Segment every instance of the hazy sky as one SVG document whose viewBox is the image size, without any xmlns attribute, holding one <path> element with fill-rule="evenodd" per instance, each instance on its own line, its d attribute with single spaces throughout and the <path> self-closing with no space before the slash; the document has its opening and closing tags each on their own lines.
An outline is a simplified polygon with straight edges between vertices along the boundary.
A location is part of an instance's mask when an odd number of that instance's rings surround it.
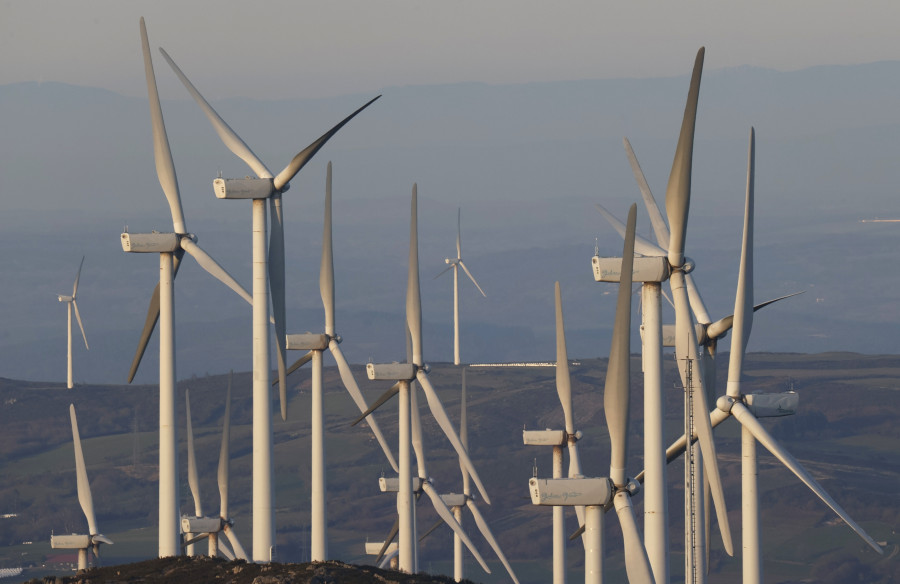
<svg viewBox="0 0 900 584">
<path fill-rule="evenodd" d="M 708 47 L 706 69 L 748 65 L 790 70 L 821 64 L 849 64 L 900 59 L 900 45 L 896 40 L 896 25 L 900 20 L 900 2 L 883 0 L 850 3 L 843 0 L 758 0 L 743 3 L 702 0 L 675 2 L 602 2 L 595 0 L 552 2 L 528 0 L 363 0 L 231 2 L 155 0 L 151 2 L 124 2 L 120 0 L 0 0 L 0 83 L 51 81 L 102 87 L 130 95 L 144 95 L 137 19 L 146 17 L 152 46 L 164 46 L 209 97 L 310 97 L 369 92 L 386 86 L 474 81 L 500 83 L 597 78 L 684 75 L 686 59 L 701 45 Z M 162 86 L 177 83 L 171 75 L 159 79 Z"/>
</svg>

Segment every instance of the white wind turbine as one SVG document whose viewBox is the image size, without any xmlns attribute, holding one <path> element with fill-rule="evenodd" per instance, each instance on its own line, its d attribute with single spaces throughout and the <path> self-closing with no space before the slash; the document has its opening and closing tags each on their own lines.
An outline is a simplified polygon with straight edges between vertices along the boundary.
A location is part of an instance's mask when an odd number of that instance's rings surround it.
<svg viewBox="0 0 900 584">
<path fill-rule="evenodd" d="M 58 295 L 58 302 L 65 302 L 67 305 L 67 388 L 73 388 L 72 341 L 72 313 L 74 308 L 75 315 L 85 343 L 86 349 L 89 350 L 88 344 L 80 315 L 78 309 L 76 299 L 80 275 L 84 260 L 83 256 L 77 272 L 71 296 L 62 295 Z"/>
<path fill-rule="evenodd" d="M 622 532 L 628 580 L 631 584 L 655 582 L 649 560 L 638 529 L 631 499 L 639 490 L 638 484 L 625 475 L 627 448 L 630 378 L 630 337 L 631 279 L 626 275 L 632 273 L 633 265 L 636 205 L 632 205 L 628 215 L 626 237 L 621 266 L 623 276 L 619 286 L 614 327 L 604 392 L 604 406 L 610 438 L 611 452 L 609 478 L 602 478 L 530 479 L 529 486 L 533 504 L 540 505 L 568 506 L 585 505 L 585 579 L 588 584 L 599 584 L 602 580 L 602 539 L 603 515 L 606 509 L 615 508 Z"/>
<path fill-rule="evenodd" d="M 636 253 L 634 279 L 642 282 L 642 365 L 645 391 L 644 408 L 645 433 L 644 446 L 645 472 L 640 474 L 644 485 L 645 540 L 657 580 L 668 581 L 669 567 L 668 524 L 665 465 L 670 461 L 663 457 L 663 432 L 654 430 L 662 427 L 662 347 L 675 347 L 676 334 L 674 325 L 661 325 L 660 310 L 661 282 L 668 278 L 668 267 L 655 261 L 667 262 L 665 250 L 660 246 L 666 246 L 670 238 L 669 229 L 652 193 L 628 139 L 623 138 L 624 146 L 652 224 L 658 245 L 637 236 L 635 242 Z M 698 321 L 696 332 L 701 351 L 700 356 L 708 400 L 715 399 L 716 360 L 717 344 L 731 330 L 733 314 L 712 322 L 691 273 L 685 276 L 691 307 Z M 613 275 L 602 275 L 607 259 L 598 257 L 594 260 L 596 280 L 618 280 L 618 271 Z M 598 203 L 597 209 L 624 238 L 626 226 Z M 755 305 L 753 311 L 803 292 L 786 295 Z"/>
<path fill-rule="evenodd" d="M 85 535 L 72 534 L 68 535 L 51 535 L 51 547 L 55 549 L 78 549 L 78 570 L 85 570 L 88 566 L 88 550 L 92 550 L 95 557 L 99 558 L 100 544 L 113 544 L 111 540 L 99 533 L 95 516 L 92 497 L 78 428 L 74 405 L 70 404 L 69 410 L 72 429 L 75 459 L 78 498 L 87 521 L 89 534 Z"/>
<path fill-rule="evenodd" d="M 719 398 L 716 409 L 712 411 L 711 422 L 716 425 L 731 415 L 740 423 L 742 430 L 742 516 L 743 583 L 758 584 L 762 581 L 762 565 L 759 526 L 759 509 L 757 483 L 756 442 L 758 441 L 771 452 L 860 536 L 871 547 L 881 555 L 883 550 L 827 493 L 793 456 L 778 443 L 759 422 L 752 394 L 741 393 L 741 378 L 743 359 L 752 326 L 753 312 L 753 236 L 755 138 L 751 127 L 748 160 L 748 174 L 742 249 L 734 312 L 733 330 L 726 395 Z M 775 399 L 784 397 L 776 394 Z"/>
<path fill-rule="evenodd" d="M 556 358 L 556 387 L 563 411 L 565 430 L 561 431 L 547 430 L 523 431 L 524 444 L 553 446 L 553 479 L 563 478 L 563 446 L 568 446 L 569 454 L 569 463 L 568 478 L 576 478 L 582 475 L 577 443 L 582 437 L 582 433 L 575 430 L 572 403 L 572 394 L 564 326 L 560 286 L 558 281 L 555 285 Z M 553 506 L 553 584 L 565 584 L 567 579 L 566 570 L 566 539 L 563 506 Z M 584 526 L 584 506 L 574 506 L 579 524 Z M 599 529 L 602 538 L 602 526 Z M 602 539 L 599 544 L 602 551 Z M 583 538 L 586 546 L 588 540 Z"/>
<path fill-rule="evenodd" d="M 412 188 L 410 238 L 409 268 L 406 303 L 406 318 L 411 337 L 412 363 L 398 364 L 367 364 L 367 374 L 370 379 L 383 379 L 398 380 L 397 384 L 387 391 L 366 413 L 370 412 L 394 395 L 399 395 L 399 479 L 398 502 L 399 566 L 402 571 L 410 572 L 414 569 L 415 549 L 413 518 L 413 480 L 411 464 L 411 415 L 410 411 L 411 393 L 410 385 L 414 379 L 419 382 L 426 396 L 430 411 L 446 436 L 453 446 L 486 503 L 491 503 L 482 483 L 444 408 L 427 375 L 427 367 L 424 363 L 422 347 L 422 327 L 418 256 L 417 217 L 417 185 Z"/>
<path fill-rule="evenodd" d="M 184 253 L 191 254 L 205 270 L 251 303 L 250 296 L 223 268 L 196 244 L 196 236 L 187 232 L 181 202 L 173 160 L 167 137 L 158 95 L 144 19 L 140 19 L 140 29 L 154 140 L 154 154 L 159 182 L 168 201 L 173 220 L 174 233 L 122 233 L 121 242 L 124 252 L 149 253 L 160 253 L 160 281 L 153 293 L 138 348 L 129 376 L 131 383 L 158 319 L 160 350 L 160 459 L 159 482 L 159 557 L 176 556 L 179 552 L 177 453 L 175 394 L 174 279 Z"/>
<path fill-rule="evenodd" d="M 476 506 L 474 498 L 471 493 L 471 487 L 469 477 L 464 465 L 460 462 L 463 481 L 463 493 L 450 493 L 441 495 L 444 504 L 450 508 L 457 523 L 463 527 L 463 509 L 467 508 L 471 513 L 476 524 L 485 539 L 492 548 L 514 582 L 518 584 L 518 579 L 484 518 Z M 454 581 L 461 582 L 465 576 L 464 550 L 463 546 L 465 542 L 458 532 L 454 532 Z M 468 451 L 466 369 L 462 368 L 462 386 L 459 437 L 464 446 Z M 444 521 L 441 520 L 427 533 L 421 537 L 420 541 Z"/>
<path fill-rule="evenodd" d="M 268 320 L 269 289 L 271 284 L 277 351 L 282 419 L 286 419 L 287 411 L 285 354 L 284 251 L 281 194 L 288 189 L 290 181 L 339 129 L 379 97 L 371 100 L 341 121 L 296 155 L 281 172 L 275 176 L 218 114 L 195 88 L 164 50 L 160 49 L 169 64 L 208 118 L 225 146 L 246 163 L 257 175 L 258 179 L 215 179 L 213 188 L 218 199 L 252 199 L 253 323 L 253 442 L 253 560 L 259 562 L 273 561 L 275 554 L 274 489 L 273 482 L 271 403 L 269 396 L 269 373 Z M 266 256 L 266 200 L 269 200 L 273 227 Z"/>
<path fill-rule="evenodd" d="M 342 382 L 361 412 L 368 411 L 368 406 L 356 382 L 351 369 L 339 346 L 342 339 L 335 332 L 334 274 L 332 228 L 332 166 L 330 161 L 327 167 L 324 226 L 320 275 L 320 289 L 325 315 L 325 334 L 294 334 L 286 336 L 286 348 L 304 350 L 309 352 L 287 369 L 287 375 L 312 360 L 311 457 L 311 561 L 324 561 L 328 559 L 324 419 L 324 401 L 322 377 L 322 361 L 324 350 L 329 350 L 336 361 Z M 398 466 L 384 437 L 374 417 L 368 417 L 368 423 L 392 468 L 397 472 Z"/>
<path fill-rule="evenodd" d="M 665 490 L 665 458 L 663 454 L 661 375 L 662 335 L 660 302 L 661 288 L 658 283 L 668 278 L 672 292 L 676 315 L 675 353 L 685 390 L 686 420 L 697 420 L 703 466 L 686 465 L 686 473 L 695 470 L 686 480 L 689 484 L 702 483 L 702 469 L 706 470 L 726 553 L 733 555 L 733 548 L 722 486 L 717 466 L 711 426 L 707 423 L 708 400 L 706 395 L 702 369 L 689 380 L 688 375 L 693 363 L 699 363 L 699 345 L 691 313 L 691 306 L 701 305 L 690 274 L 694 267 L 693 261 L 684 256 L 685 241 L 690 195 L 693 141 L 705 49 L 701 47 L 696 56 L 678 142 L 667 187 L 666 210 L 671 229 L 664 250 L 644 240 L 636 238 L 635 250 L 647 258 L 638 258 L 634 265 L 633 280 L 646 282 L 642 295 L 645 387 L 645 458 L 648 480 L 645 514 L 648 548 L 655 573 L 660 581 L 668 578 L 667 510 Z M 697 501 L 687 500 L 692 489 L 686 489 L 686 531 L 687 547 L 692 548 L 697 531 L 689 526 L 696 520 Z M 602 258 L 594 257 L 595 279 L 601 280 L 604 267 Z M 686 574 L 694 573 L 695 553 L 686 553 Z M 659 238 L 665 240 L 664 223 L 654 219 L 653 224 Z M 624 270 L 616 265 L 610 280 L 615 281 Z"/>
<path fill-rule="evenodd" d="M 445 258 L 445 263 L 450 265 L 446 269 L 439 273 L 435 278 L 439 277 L 451 269 L 453 270 L 453 298 L 454 320 L 454 364 L 459 366 L 460 362 L 459 321 L 459 295 L 458 284 L 459 268 L 461 267 L 466 274 L 483 296 L 486 297 L 485 293 L 466 266 L 461 258 L 461 241 L 460 216 L 461 210 L 458 209 L 458 225 L 456 245 L 457 255 L 455 259 L 451 258 Z"/>
<path fill-rule="evenodd" d="M 217 475 L 220 500 L 220 514 L 212 518 L 204 516 L 202 508 L 199 487 L 199 480 L 194 449 L 189 394 L 188 389 L 185 392 L 187 428 L 188 468 L 188 480 L 195 507 L 195 516 L 182 516 L 182 530 L 185 535 L 184 545 L 188 555 L 193 555 L 193 544 L 208 537 L 208 555 L 215 558 L 219 552 L 231 559 L 248 560 L 247 555 L 232 528 L 234 522 L 228 513 L 230 425 L 231 394 L 233 373 L 229 373 L 229 377 L 225 401 L 225 409 Z M 218 533 L 225 533 L 234 552 L 230 552 L 223 542 L 218 538 Z"/>
</svg>

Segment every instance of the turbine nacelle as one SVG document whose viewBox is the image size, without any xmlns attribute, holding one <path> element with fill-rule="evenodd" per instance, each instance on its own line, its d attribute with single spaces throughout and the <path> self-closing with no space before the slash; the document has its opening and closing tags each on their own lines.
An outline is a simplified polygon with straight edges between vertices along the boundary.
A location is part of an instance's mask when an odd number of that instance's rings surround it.
<svg viewBox="0 0 900 584">
<path fill-rule="evenodd" d="M 379 487 L 382 492 L 399 492 L 400 481 L 398 477 L 381 477 L 379 480 Z M 421 490 L 423 482 L 423 479 L 419 477 L 412 477 L 412 488 L 413 492 L 417 492 Z"/>
<path fill-rule="evenodd" d="M 121 234 L 121 244 L 124 252 L 137 253 L 173 253 L 182 249 L 182 240 L 186 239 L 194 243 L 198 241 L 197 235 L 191 234 L 163 233 L 154 231 L 149 233 L 131 233 L 125 232 Z"/>
<path fill-rule="evenodd" d="M 58 295 L 58 301 L 61 302 L 71 302 L 75 299 L 72 296 Z"/>
<path fill-rule="evenodd" d="M 666 257 L 634 257 L 632 282 L 662 282 L 668 279 L 671 273 L 671 267 Z M 621 278 L 621 272 L 622 258 L 592 256 L 592 268 L 595 281 L 600 282 L 619 282 Z"/>
<path fill-rule="evenodd" d="M 286 335 L 286 349 L 292 350 L 323 351 L 327 349 L 332 338 L 325 334 L 304 333 L 306 334 L 292 334 Z"/>
<path fill-rule="evenodd" d="M 183 516 L 181 519 L 182 532 L 187 533 L 199 534 L 202 533 L 216 533 L 222 530 L 226 522 L 220 517 L 207 517 Z"/>
<path fill-rule="evenodd" d="M 446 506 L 451 508 L 456 507 L 461 507 L 465 506 L 469 497 L 464 494 L 458 493 L 449 493 L 440 495 L 441 500 L 443 501 Z"/>
<path fill-rule="evenodd" d="M 568 436 L 564 430 L 548 430 L 533 430 L 531 431 L 523 430 L 523 443 L 526 445 L 552 446 L 566 446 Z M 580 432 L 575 433 L 580 435 Z"/>
<path fill-rule="evenodd" d="M 529 481 L 529 488 L 532 504 L 548 506 L 605 506 L 612 501 L 615 492 L 615 488 L 610 479 L 605 477 L 595 478 L 567 478 L 543 479 L 532 477 Z"/>
<path fill-rule="evenodd" d="M 91 535 L 68 534 L 70 535 L 51 535 L 51 547 L 54 549 L 86 549 L 92 546 L 93 543 Z"/>
<path fill-rule="evenodd" d="M 367 375 L 370 380 L 374 380 L 411 381 L 416 379 L 416 375 L 419 368 L 413 364 L 395 362 L 388 364 L 381 364 L 367 363 L 366 368 Z M 424 365 L 421 369 L 425 370 Z"/>
<path fill-rule="evenodd" d="M 739 401 L 745 405 L 756 418 L 762 418 L 781 417 L 795 414 L 799 404 L 799 393 L 792 391 L 780 393 L 774 393 L 744 394 L 737 400 L 726 395 L 719 398 L 716 404 L 717 408 L 726 413 L 730 413 L 735 403 Z"/>
<path fill-rule="evenodd" d="M 239 179 L 230 179 L 218 178 L 214 180 L 213 185 L 215 196 L 220 199 L 267 199 L 276 192 L 273 178 L 258 178 L 246 177 Z M 285 192 L 288 188 L 287 183 L 277 192 Z"/>
</svg>

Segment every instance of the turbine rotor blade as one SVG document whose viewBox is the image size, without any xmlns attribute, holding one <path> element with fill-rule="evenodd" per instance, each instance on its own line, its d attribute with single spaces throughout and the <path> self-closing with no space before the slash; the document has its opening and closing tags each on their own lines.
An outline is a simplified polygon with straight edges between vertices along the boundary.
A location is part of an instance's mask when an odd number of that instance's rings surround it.
<svg viewBox="0 0 900 584">
<path fill-rule="evenodd" d="M 744 355 L 752 328 L 753 311 L 753 236 L 754 193 L 755 137 L 751 127 L 748 160 L 748 168 L 742 248 L 734 310 L 733 330 L 726 391 L 729 397 L 736 399 L 741 395 L 740 382 Z"/>
<path fill-rule="evenodd" d="M 169 205 L 173 221 L 174 232 L 182 234 L 187 233 L 186 229 L 175 169 L 171 152 L 167 137 L 150 53 L 149 42 L 143 16 L 140 20 L 140 28 L 146 80 L 150 105 L 150 109 L 153 132 L 154 154 L 158 178 Z"/>
<path fill-rule="evenodd" d="M 704 303 L 697 287 L 694 281 L 693 274 L 689 273 L 685 275 L 685 278 L 688 296 L 691 308 L 700 324 L 710 325 L 711 320 L 708 311 Z"/>
<path fill-rule="evenodd" d="M 343 355 L 337 342 L 333 338 L 329 344 L 329 348 L 336 362 L 342 382 L 356 405 L 364 413 L 368 412 L 368 407 L 355 379 L 348 363 Z M 399 467 L 393 456 L 389 446 L 383 435 L 377 422 L 374 417 L 369 417 L 367 421 L 370 429 L 381 447 L 389 463 L 395 472 L 399 473 Z"/>
<path fill-rule="evenodd" d="M 296 361 L 296 362 L 286 369 L 286 376 L 290 375 L 295 371 L 303 366 L 311 360 L 313 355 L 313 351 L 309 351 L 303 356 Z M 276 380 L 272 382 L 272 386 L 276 385 L 280 380 Z"/>
<path fill-rule="evenodd" d="M 247 561 L 247 555 L 243 547 L 240 543 L 230 524 L 226 522 L 223 527 L 223 531 L 227 537 L 234 551 L 234 555 L 236 559 Z"/>
<path fill-rule="evenodd" d="M 572 401 L 571 384 L 567 353 L 561 297 L 560 285 L 558 280 L 555 284 L 555 308 L 556 330 L 556 385 L 558 394 L 564 414 L 566 433 L 573 436 L 575 432 L 572 410 Z"/>
<path fill-rule="evenodd" d="M 694 419 L 699 421 L 697 427 L 703 463 L 709 481 L 718 523 L 722 537 L 725 550 L 729 556 L 733 556 L 733 546 L 721 478 L 718 470 L 716 450 L 712 434 L 712 428 L 710 420 L 710 413 L 705 391 L 701 390 L 694 392 Z"/>
<path fill-rule="evenodd" d="M 407 294 L 406 299 L 406 318 L 411 340 L 413 363 L 418 366 L 423 365 L 421 306 L 418 261 L 417 212 L 417 183 L 412 186 L 411 208 L 410 239 Z"/>
<path fill-rule="evenodd" d="M 450 265 L 435 276 L 434 279 L 436 279 L 442 275 L 446 273 L 455 267 L 456 267 L 456 263 L 451 263 Z"/>
<path fill-rule="evenodd" d="M 849 516 L 840 505 L 832 499 L 824 489 L 778 441 L 773 438 L 746 407 L 742 402 L 735 402 L 732 407 L 731 412 L 741 425 L 752 433 L 755 438 L 805 484 L 872 548 L 880 554 L 884 554 L 882 548 L 853 520 Z"/>
<path fill-rule="evenodd" d="M 665 250 L 649 241 L 641 237 L 636 235 L 634 247 L 636 252 L 641 255 L 649 257 L 665 257 L 667 254 Z M 624 239 L 626 232 L 625 224 L 620 221 L 602 206 L 599 204 L 595 204 L 595 208 L 601 213 L 607 221 L 620 235 Z"/>
<path fill-rule="evenodd" d="M 519 584 L 518 579 L 510 565 L 506 557 L 492 533 L 487 523 L 474 503 L 471 499 L 467 499 L 466 506 L 472 514 L 475 521 L 476 525 L 486 540 L 492 548 L 509 574 L 515 584 Z"/>
<path fill-rule="evenodd" d="M 202 518 L 203 514 L 199 489 L 199 478 L 195 455 L 189 394 L 189 390 L 185 389 L 185 393 L 187 445 L 188 473 L 188 483 L 194 501 L 195 509 L 195 515 Z"/>
<path fill-rule="evenodd" d="M 627 492 L 619 491 L 614 498 L 614 504 L 622 532 L 624 543 L 626 570 L 629 584 L 654 584 L 655 580 L 653 575 L 648 556 L 638 529 L 631 498 Z"/>
<path fill-rule="evenodd" d="M 183 237 L 180 244 L 183 250 L 190 254 L 204 270 L 235 292 L 252 306 L 252 297 L 227 271 L 193 241 L 188 237 Z"/>
<path fill-rule="evenodd" d="M 693 387 L 693 415 L 697 423 L 697 429 L 704 467 L 709 478 L 724 546 L 728 555 L 733 555 L 733 548 L 721 480 L 717 465 L 715 445 L 713 440 L 702 368 L 700 364 L 695 330 L 685 289 L 684 274 L 681 270 L 676 270 L 670 275 L 670 280 L 676 312 L 676 355 L 683 384 L 688 392 L 687 370 L 689 362 L 696 364 Z"/>
<path fill-rule="evenodd" d="M 457 259 L 461 259 L 461 210 L 462 209 L 458 208 L 458 224 L 456 244 L 457 254 Z"/>
<path fill-rule="evenodd" d="M 421 414 L 417 399 L 417 392 L 411 382 L 410 387 L 410 426 L 411 444 L 416 458 L 418 477 L 425 481 L 428 479 L 427 468 L 421 429 Z"/>
<path fill-rule="evenodd" d="M 333 246 L 332 219 L 332 164 L 329 160 L 327 167 L 322 246 L 322 254 L 320 268 L 320 292 L 325 314 L 325 334 L 333 337 L 335 333 L 335 310 Z"/>
<path fill-rule="evenodd" d="M 710 324 L 707 330 L 707 336 L 711 339 L 717 339 L 721 338 L 730 331 L 733 325 L 734 314 L 722 318 Z M 753 313 L 769 305 L 794 296 L 805 293 L 805 291 L 799 291 L 769 300 L 753 306 Z"/>
<path fill-rule="evenodd" d="M 670 238 L 670 234 L 664 218 L 652 193 L 628 139 L 624 136 L 623 141 L 627 156 L 634 175 L 640 189 L 645 206 L 648 212 L 657 242 L 660 247 L 668 246 Z"/>
<path fill-rule="evenodd" d="M 422 485 L 423 489 L 430 499 L 434 508 L 438 514 L 444 521 L 454 532 L 466 546 L 474 557 L 485 571 L 490 575 L 491 571 L 482 557 L 463 529 L 456 520 L 442 499 L 429 482 L 425 481 Z"/>
<path fill-rule="evenodd" d="M 459 260 L 459 265 L 463 270 L 476 287 L 482 294 L 486 298 L 486 294 L 477 282 L 462 260 Z"/>
<path fill-rule="evenodd" d="M 636 221 L 636 205 L 632 204 L 628 212 L 626 234 L 622 258 L 622 264 L 613 332 L 604 392 L 604 407 L 610 439 L 611 452 L 610 465 L 610 478 L 617 487 L 623 487 L 626 481 L 625 470 L 626 464 L 630 379 L 630 331 L 631 309 L 631 275 L 633 271 L 634 247 L 634 236 Z"/>
<path fill-rule="evenodd" d="M 429 408 L 433 416 L 465 465 L 480 494 L 486 503 L 490 505 L 490 499 L 470 458 L 467 451 L 459 440 L 438 396 L 424 371 L 420 369 L 417 374 L 417 378 L 426 396 Z"/>
<path fill-rule="evenodd" d="M 418 542 L 422 542 L 424 539 L 438 528 L 444 524 L 443 519 L 440 519 L 432 525 L 423 535 L 419 537 Z"/>
<path fill-rule="evenodd" d="M 85 343 L 86 349 L 90 350 L 89 347 L 83 325 L 77 305 L 77 303 L 73 297 L 72 303 L 77 321 Z"/>
<path fill-rule="evenodd" d="M 79 501 L 88 523 L 89 531 L 92 536 L 98 533 L 91 492 L 87 474 L 74 405 L 70 404 L 69 412 L 72 429 L 75 459 L 77 486 L 77 490 Z"/>
<path fill-rule="evenodd" d="M 224 520 L 229 519 L 228 510 L 228 505 L 230 466 L 230 422 L 231 398 L 233 375 L 233 370 L 229 374 L 226 394 L 221 446 L 217 472 L 217 480 L 220 497 L 220 517 Z"/>
<path fill-rule="evenodd" d="M 351 424 L 351 426 L 355 426 L 391 398 L 399 393 L 400 386 L 399 382 L 396 383 L 379 397 L 376 401 L 355 420 Z"/>
<path fill-rule="evenodd" d="M 276 347 L 277 379 L 279 387 L 279 396 L 281 416 L 283 421 L 287 419 L 286 370 L 286 311 L 285 288 L 285 258 L 283 216 L 281 204 L 281 193 L 276 191 L 269 199 L 270 219 L 271 224 L 267 264 L 275 334 Z"/>
<path fill-rule="evenodd" d="M 82 270 L 83 264 L 85 257 L 83 256 L 77 272 L 73 287 L 72 297 L 73 301 L 77 296 L 77 291 L 79 283 L 81 270 Z"/>
<path fill-rule="evenodd" d="M 212 124 L 220 139 L 229 150 L 241 159 L 256 173 L 259 178 L 272 178 L 272 174 L 241 138 L 236 134 L 211 106 L 188 79 L 163 48 L 159 48 L 161 53 L 188 91 L 204 112 Z"/>
<path fill-rule="evenodd" d="M 341 121 L 295 156 L 291 161 L 274 179 L 274 186 L 276 190 L 281 190 L 326 143 L 335 134 L 347 123 L 370 105 L 381 97 L 380 94 L 366 103 Z"/>
<path fill-rule="evenodd" d="M 670 238 L 667 251 L 670 264 L 677 269 L 684 264 L 684 250 L 690 198 L 693 143 L 699 93 L 705 49 L 701 46 L 696 57 L 677 147 L 667 187 L 665 204 L 670 230 Z"/>
<path fill-rule="evenodd" d="M 217 542 L 217 547 L 218 551 L 230 561 L 234 561 L 235 557 L 231 550 L 227 547 L 222 539 L 218 537 Z"/>
<path fill-rule="evenodd" d="M 384 556 L 393 540 L 397 535 L 399 531 L 399 515 L 395 520 L 394 524 L 390 531 L 381 548 L 375 560 L 376 566 L 381 560 Z"/>
</svg>

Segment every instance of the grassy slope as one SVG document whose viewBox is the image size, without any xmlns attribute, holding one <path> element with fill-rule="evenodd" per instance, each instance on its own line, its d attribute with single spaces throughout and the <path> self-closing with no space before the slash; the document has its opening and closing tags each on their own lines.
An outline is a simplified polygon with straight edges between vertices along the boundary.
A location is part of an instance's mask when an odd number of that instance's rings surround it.
<svg viewBox="0 0 900 584">
<path fill-rule="evenodd" d="M 0 469 L 0 513 L 18 512 L 18 518 L 0 520 L 0 566 L 38 563 L 51 554 L 48 534 L 86 529 L 76 497 L 67 404 L 76 404 L 99 525 L 117 544 L 103 548 L 105 563 L 118 563 L 150 557 L 156 548 L 156 439 L 157 401 L 153 387 L 78 386 L 72 391 L 40 384 L 0 380 Z M 900 356 L 753 354 L 746 365 L 749 391 L 785 391 L 792 385 L 802 395 L 799 415 L 765 422 L 849 513 L 879 541 L 889 541 L 887 555 L 897 550 L 894 529 L 900 522 L 900 459 L 897 454 L 900 443 Z M 550 452 L 521 445 L 521 428 L 560 428 L 562 421 L 551 368 L 473 369 L 468 373 L 471 454 L 495 504 L 478 503 L 523 582 L 546 581 L 549 559 L 549 510 L 531 507 L 525 486 L 535 460 L 541 473 L 550 471 Z M 866 582 L 891 581 L 900 565 L 895 557 L 882 561 L 770 455 L 760 451 L 760 476 L 766 581 L 831 581 L 844 569 L 868 574 Z M 393 522 L 394 499 L 377 491 L 377 477 L 392 472 L 366 428 L 348 426 L 356 410 L 331 367 L 326 370 L 330 556 L 354 563 L 366 563 L 361 543 L 382 539 Z M 292 379 L 290 421 L 275 420 L 276 503 L 279 559 L 297 562 L 308 559 L 309 373 L 297 373 Z M 219 502 L 215 481 L 225 377 L 215 376 L 182 381 L 178 390 L 190 389 L 205 512 L 215 512 Z M 609 449 L 601 403 L 605 360 L 586 360 L 572 370 L 577 427 L 585 433 L 580 448 L 586 473 L 605 475 Z M 233 406 L 231 504 L 241 542 L 250 547 L 251 398 L 249 373 L 235 375 Z M 721 468 L 727 491 L 730 522 L 739 551 L 740 517 L 739 430 L 732 420 L 717 429 Z M 430 473 L 441 491 L 461 490 L 458 464 L 421 399 Z M 682 465 L 677 461 L 670 466 L 670 505 L 673 578 L 679 580 L 682 569 Z M 422 543 L 420 569 L 435 573 L 452 572 L 449 529 L 441 528 Z M 452 419 L 458 419 L 459 371 L 451 365 L 435 364 L 431 375 Z M 631 472 L 640 470 L 641 395 L 639 358 L 633 358 Z M 740 576 L 740 559 L 725 556 L 714 527 L 711 582 L 733 582 Z M 467 574 L 482 582 L 504 581 L 504 571 L 480 537 L 475 538 L 494 574 L 488 577 L 472 562 Z M 666 389 L 669 435 L 680 434 L 682 391 Z M 612 573 L 622 570 L 618 528 L 610 515 L 606 564 Z M 396 441 L 395 402 L 379 411 L 379 422 L 392 444 Z M 370 402 L 388 385 L 367 381 L 360 366 L 356 375 Z M 418 505 L 420 530 L 426 530 L 437 518 L 424 498 Z M 575 578 L 584 555 L 574 542 L 569 547 L 569 565 Z M 676 373 L 672 361 L 667 361 L 665 388 L 674 388 Z M 183 469 L 182 511 L 192 510 Z M 721 355 L 719 387 L 723 389 L 727 355 Z M 180 406 L 181 462 L 184 467 L 183 410 Z"/>
</svg>

